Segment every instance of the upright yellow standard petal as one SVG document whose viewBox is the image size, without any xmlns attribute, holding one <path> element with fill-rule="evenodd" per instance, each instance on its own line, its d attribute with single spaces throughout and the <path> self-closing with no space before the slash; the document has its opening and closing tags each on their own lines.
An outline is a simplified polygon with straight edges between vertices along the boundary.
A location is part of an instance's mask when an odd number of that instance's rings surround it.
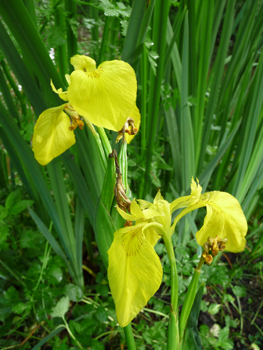
<svg viewBox="0 0 263 350">
<path fill-rule="evenodd" d="M 199 181 L 195 182 L 193 178 L 192 177 L 191 186 L 191 194 L 188 196 L 179 197 L 170 204 L 171 208 L 171 212 L 172 212 L 180 208 L 187 207 L 191 206 L 199 202 L 202 190 L 202 188 L 199 184 Z"/>
<path fill-rule="evenodd" d="M 80 70 L 84 71 L 89 72 L 96 70 L 96 61 L 91 58 L 87 56 L 83 55 L 75 55 L 70 59 L 70 63 L 73 65 L 75 70 Z"/>
<path fill-rule="evenodd" d="M 130 214 L 126 212 L 118 206 L 116 206 L 116 208 L 119 213 L 125 220 L 134 221 L 138 220 L 139 219 L 144 217 L 139 205 L 137 203 L 135 199 L 135 198 L 131 201 L 130 210 L 131 214 Z"/>
<path fill-rule="evenodd" d="M 72 146 L 75 142 L 75 137 L 73 132 L 69 130 L 70 124 L 70 120 L 68 116 L 63 112 L 65 105 L 62 106 L 51 108 L 43 112 L 38 119 L 34 129 L 32 144 L 34 155 L 36 159 L 41 165 L 45 165 L 49 163 L 52 159 L 58 156 Z"/>
<path fill-rule="evenodd" d="M 116 308 L 117 318 L 121 327 L 124 327 L 130 323 L 133 318 L 137 315 L 159 288 L 162 280 L 162 267 L 159 258 L 155 252 L 152 244 L 156 239 L 156 235 L 151 243 L 147 241 L 142 230 L 144 224 L 137 225 L 123 228 L 116 232 L 114 236 L 114 240 L 110 249 L 108 252 L 109 256 L 109 261 L 108 274 L 109 282 Z M 148 230 L 147 235 L 151 232 Z"/>
<path fill-rule="evenodd" d="M 202 246 L 206 242 L 208 237 L 214 237 L 218 236 L 221 238 L 227 238 L 226 249 L 227 250 L 234 253 L 242 251 L 245 249 L 246 241 L 245 237 L 247 233 L 247 222 L 241 207 L 237 199 L 231 195 L 224 192 L 215 191 L 213 192 L 208 192 L 201 196 L 201 200 L 207 208 L 207 214 L 205 218 L 203 227 L 197 232 L 196 237 L 198 244 Z"/>
<path fill-rule="evenodd" d="M 104 127 L 111 130 L 119 131 L 125 123 L 136 101 L 137 85 L 135 73 L 132 67 L 127 63 L 116 60 L 103 62 L 96 70 L 94 60 L 85 56 L 76 56 L 70 59 L 76 70 L 70 75 L 70 84 L 68 90 L 68 94 L 69 102 L 78 113 L 95 125 Z"/>
</svg>

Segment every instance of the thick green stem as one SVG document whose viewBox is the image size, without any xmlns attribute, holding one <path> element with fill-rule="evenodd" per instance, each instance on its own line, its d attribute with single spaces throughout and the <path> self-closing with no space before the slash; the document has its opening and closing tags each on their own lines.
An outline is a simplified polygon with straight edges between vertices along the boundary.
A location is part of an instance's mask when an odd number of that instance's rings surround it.
<svg viewBox="0 0 263 350">
<path fill-rule="evenodd" d="M 131 324 L 128 324 L 124 329 L 125 337 L 127 342 L 127 346 L 128 350 L 136 350 L 136 347 L 134 338 L 132 330 Z"/>
<path fill-rule="evenodd" d="M 164 241 L 167 251 L 171 267 L 171 297 L 170 316 L 168 329 L 167 350 L 174 350 L 178 349 L 179 344 L 179 340 L 178 317 L 178 279 L 175 256 L 171 238 L 163 237 Z"/>
</svg>

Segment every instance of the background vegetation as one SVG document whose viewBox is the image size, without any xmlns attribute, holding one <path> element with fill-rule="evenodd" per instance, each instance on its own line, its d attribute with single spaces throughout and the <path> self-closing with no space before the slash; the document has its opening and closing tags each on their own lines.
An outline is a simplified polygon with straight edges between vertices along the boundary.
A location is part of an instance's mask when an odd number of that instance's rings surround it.
<svg viewBox="0 0 263 350">
<path fill-rule="evenodd" d="M 0 62 L 0 136 L 1 140 L 0 159 L 0 349 L 73 349 L 81 347 L 88 349 L 126 349 L 124 333 L 117 323 L 113 303 L 109 290 L 106 271 L 99 255 L 95 239 L 96 223 L 96 207 L 102 188 L 105 170 L 100 161 L 94 138 L 86 127 L 84 132 L 77 131 L 77 144 L 46 167 L 39 166 L 33 156 L 30 143 L 36 119 L 43 110 L 57 105 L 60 101 L 50 88 L 50 78 L 56 87 L 66 88 L 65 74 L 73 71 L 68 59 L 76 54 L 87 54 L 96 60 L 97 65 L 105 60 L 122 59 L 132 65 L 136 72 L 138 83 L 137 103 L 142 115 L 140 131 L 128 147 L 129 167 L 129 185 L 134 197 L 151 200 L 160 187 L 163 196 L 169 201 L 188 192 L 191 176 L 197 177 L 204 190 L 219 190 L 231 193 L 239 199 L 249 224 L 247 249 L 239 255 L 223 253 L 212 266 L 205 266 L 200 277 L 206 284 L 198 325 L 204 349 L 259 349 L 263 347 L 263 267 L 262 256 L 263 127 L 263 79 L 262 36 L 263 2 L 259 0 L 236 1 L 232 0 L 183 0 L 179 1 L 143 0 L 124 1 L 92 0 L 2 0 L 0 4 Z M 170 273 L 164 246 L 161 240 L 155 248 L 161 257 L 164 270 L 163 285 L 132 324 L 138 349 L 165 349 L 169 307 Z M 201 251 L 193 236 L 204 219 L 203 211 L 199 210 L 183 219 L 174 237 L 180 282 L 180 303 L 183 299 Z M 119 145 L 115 144 L 116 134 L 106 131 L 112 146 L 119 151 Z M 112 215 L 117 226 L 121 225 L 113 208 Z M 104 130 L 98 129 L 102 142 Z"/>
</svg>

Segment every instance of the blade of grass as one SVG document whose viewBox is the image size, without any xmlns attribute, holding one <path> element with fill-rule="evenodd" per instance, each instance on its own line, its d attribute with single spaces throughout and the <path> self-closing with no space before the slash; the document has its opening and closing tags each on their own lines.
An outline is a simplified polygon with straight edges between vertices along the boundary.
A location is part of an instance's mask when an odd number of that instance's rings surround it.
<svg viewBox="0 0 263 350">
<path fill-rule="evenodd" d="M 191 58 L 189 61 L 189 94 L 194 97 L 196 97 L 196 93 L 197 87 L 196 88 L 197 74 L 196 64 L 197 60 L 197 39 L 196 32 L 197 28 L 196 23 L 196 15 L 195 6 L 196 1 L 194 0 L 187 0 L 188 9 L 189 27 L 189 54 Z M 195 106 L 193 104 L 192 109 L 192 114 L 194 115 Z M 211 17 L 213 13 L 214 12 L 211 12 L 209 17 Z M 213 0 L 210 0 L 209 3 L 213 3 Z M 210 40 L 206 37 L 206 41 Z M 203 22 L 202 24 L 201 28 L 203 26 Z"/>
<path fill-rule="evenodd" d="M 175 45 L 175 42 L 181 28 L 186 12 L 186 7 L 180 14 L 179 18 L 174 21 L 174 28 L 172 28 L 170 22 L 168 18 L 167 38 L 168 47 L 165 54 L 164 71 L 165 72 L 168 66 L 168 64 L 171 58 L 171 54 Z M 172 38 L 171 35 L 172 31 L 173 33 Z"/>
<path fill-rule="evenodd" d="M 101 64 L 104 60 L 105 53 L 106 49 L 107 43 L 109 36 L 110 23 L 111 19 L 108 15 L 105 20 L 103 34 L 100 49 L 99 55 L 98 64 Z"/>
<path fill-rule="evenodd" d="M 182 65 L 179 52 L 177 45 L 177 43 L 175 42 L 172 49 L 171 55 L 171 59 L 175 75 L 177 83 L 177 85 L 179 92 L 180 97 L 181 95 L 181 83 L 182 69 Z M 167 34 L 166 36 L 167 44 L 170 45 L 173 35 L 174 35 L 171 23 L 170 22 L 170 21 L 168 17 L 167 30 Z"/>
<path fill-rule="evenodd" d="M 72 226 L 68 204 L 68 199 L 65 187 L 65 183 L 62 169 L 61 164 L 58 158 L 54 158 L 52 162 L 52 166 L 48 163 L 47 168 L 52 187 L 56 205 L 57 209 L 58 216 L 64 233 L 63 239 L 71 258 L 73 264 L 76 265 L 76 257 L 75 253 L 76 253 L 75 241 Z"/>
<path fill-rule="evenodd" d="M 188 75 L 189 53 L 189 42 L 188 19 L 188 14 L 186 13 L 184 24 L 183 48 L 182 55 L 182 66 L 181 95 L 181 108 L 180 112 L 181 128 L 181 136 L 180 140 L 181 146 L 182 177 L 182 187 L 184 191 L 188 188 L 191 181 L 191 177 L 195 175 L 194 149 L 192 124 L 188 102 Z"/>
<path fill-rule="evenodd" d="M 231 35 L 234 16 L 234 10 L 235 0 L 231 0 L 227 2 L 227 7 L 223 27 L 222 33 L 215 63 L 213 67 L 213 71 L 211 73 L 212 78 L 210 94 L 205 116 L 204 124 L 202 132 L 202 143 L 198 165 L 198 172 L 201 172 L 206 153 L 206 149 L 211 133 L 211 128 L 212 120 L 218 99 L 220 83 L 222 78 L 229 41 Z"/>
<path fill-rule="evenodd" d="M 91 201 L 92 196 L 88 187 L 81 171 L 77 165 L 76 167 L 76 161 L 74 157 L 70 151 L 68 150 L 62 155 L 62 159 L 67 171 L 67 172 L 70 176 L 75 189 L 88 216 L 92 226 L 94 227 L 95 213 L 95 204 L 97 204 Z"/>
<path fill-rule="evenodd" d="M 50 102 L 55 104 L 58 99 L 57 98 L 50 88 L 50 77 L 52 77 L 55 86 L 65 88 L 60 78 L 44 44 L 22 1 L 8 0 L 4 0 L 0 2 L 0 11 L 2 17 L 17 41 L 24 55 L 29 61 L 32 69 L 38 78 L 43 90 L 50 97 Z M 18 17 L 20 21 L 16 21 Z"/>
<path fill-rule="evenodd" d="M 170 107 L 168 111 L 165 111 L 165 114 L 170 144 L 173 161 L 174 176 L 175 186 L 177 190 L 177 191 L 181 192 L 182 186 L 181 179 L 182 181 L 181 164 L 180 139 L 179 129 L 177 123 L 175 113 L 172 107 Z"/>
<path fill-rule="evenodd" d="M 262 190 L 263 184 L 263 159 L 260 166 L 259 166 L 257 174 L 256 174 L 247 194 L 242 203 L 242 208 L 248 220 L 250 218 L 256 205 L 258 204 L 258 200 L 261 199 L 260 190 Z"/>
<path fill-rule="evenodd" d="M 34 211 L 29 207 L 28 209 L 30 214 L 35 222 L 37 226 L 41 232 L 45 237 L 51 246 L 58 256 L 60 256 L 69 268 L 68 258 L 67 260 L 67 258 L 60 246 L 57 242 L 53 236 L 49 231 L 42 221 Z"/>
<path fill-rule="evenodd" d="M 45 108 L 45 103 L 44 99 L 39 90 L 35 82 L 31 76 L 26 66 L 21 58 L 8 34 L 1 21 L 0 22 L 0 36 L 1 38 L 0 43 L 0 47 L 8 62 L 13 72 L 22 86 L 28 98 L 35 109 L 36 113 L 40 114 Z"/>
<path fill-rule="evenodd" d="M 208 164 L 200 175 L 199 177 L 198 175 L 199 180 L 202 185 L 203 189 L 205 190 L 211 178 L 211 176 L 215 168 L 220 161 L 220 160 L 224 155 L 225 151 L 226 152 L 233 141 L 234 138 L 238 131 L 241 124 L 241 120 L 239 120 L 239 121 L 224 143 L 221 144 L 216 154 L 213 158 Z"/>
<path fill-rule="evenodd" d="M 193 128 L 195 136 L 195 142 L 196 168 L 198 165 L 198 161 L 200 153 L 201 144 L 202 144 L 201 140 L 203 120 L 205 106 L 207 83 L 207 79 L 210 61 L 209 60 L 209 56 L 210 50 L 212 29 L 213 21 L 214 5 L 214 1 L 207 2 L 201 2 L 201 21 L 199 46 L 199 53 L 198 70 L 197 74 L 198 78 L 197 88 L 196 107 L 194 111 L 193 120 Z M 192 62 L 192 56 L 191 59 Z"/>
<path fill-rule="evenodd" d="M 64 75 L 68 73 L 68 67 L 69 63 L 67 57 L 68 57 L 67 53 L 67 49 L 66 38 L 64 38 L 65 42 L 58 46 L 56 50 L 55 51 L 55 56 L 56 64 L 58 68 L 61 79 L 65 85 L 63 86 L 67 86 L 67 83 Z M 55 22 L 55 25 L 57 28 L 61 33 L 65 33 L 65 9 L 63 5 L 60 0 L 52 0 L 53 9 Z M 76 54 L 77 52 L 73 53 Z"/>
<path fill-rule="evenodd" d="M 251 100 L 248 99 L 249 105 L 247 105 L 247 109 L 249 109 L 246 114 L 246 121 L 243 125 L 244 131 L 244 137 L 242 141 L 242 147 L 239 162 L 239 168 L 235 179 L 233 191 L 234 195 L 239 199 L 241 195 L 242 187 L 244 184 L 243 180 L 244 180 L 245 173 L 255 146 L 254 144 L 258 122 L 260 121 L 260 115 L 263 102 L 263 60 L 261 55 L 256 72 L 256 77 L 253 85 L 250 91 Z"/>
<path fill-rule="evenodd" d="M 66 12 L 67 13 L 66 24 L 67 43 L 68 61 L 68 72 L 72 72 L 73 71 L 73 67 L 70 63 L 70 58 L 75 55 L 77 54 L 77 23 L 76 19 L 77 11 L 77 6 L 75 1 L 71 0 L 64 0 L 65 13 Z M 73 29 L 75 26 L 75 28 L 76 34 Z"/>
<path fill-rule="evenodd" d="M 122 60 L 126 61 L 127 62 L 131 65 L 133 65 L 134 59 L 136 57 L 134 57 L 136 50 L 135 50 L 137 42 L 141 27 L 142 21 L 147 5 L 147 0 L 134 0 L 133 3 L 131 15 L 129 21 L 128 27 L 124 43 L 122 53 Z"/>
<path fill-rule="evenodd" d="M 146 158 L 145 184 L 143 193 L 145 197 L 148 192 L 150 183 L 149 178 L 151 167 L 152 157 L 155 139 L 156 135 L 159 111 L 161 90 L 161 85 L 163 77 L 164 59 L 165 55 L 166 41 L 167 20 L 169 11 L 169 2 L 167 1 L 163 2 L 158 0 L 156 2 L 154 13 L 154 20 L 153 35 L 154 49 L 157 53 L 159 57 L 158 62 L 157 72 L 156 78 L 151 74 L 150 82 L 149 101 L 148 117 L 147 126 L 147 140 L 148 150 Z"/>
</svg>

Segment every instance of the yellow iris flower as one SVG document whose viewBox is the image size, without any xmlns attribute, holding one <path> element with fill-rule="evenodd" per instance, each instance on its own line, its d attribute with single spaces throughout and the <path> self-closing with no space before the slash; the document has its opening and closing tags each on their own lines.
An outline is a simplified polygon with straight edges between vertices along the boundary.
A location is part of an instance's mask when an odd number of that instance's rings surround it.
<svg viewBox="0 0 263 350">
<path fill-rule="evenodd" d="M 184 215 L 193 210 L 206 206 L 207 212 L 202 228 L 197 232 L 196 237 L 198 244 L 203 245 L 209 237 L 227 238 L 226 249 L 232 252 L 238 252 L 244 250 L 246 242 L 247 224 L 244 214 L 237 199 L 227 193 L 217 191 L 201 194 L 202 187 L 192 179 L 191 194 L 177 199 L 170 204 L 158 192 L 153 203 L 138 199 L 139 204 L 133 199 L 130 209 L 131 215 L 118 208 L 117 210 L 125 220 L 135 221 L 135 225 L 122 228 L 115 233 L 113 242 L 108 252 L 109 258 L 108 274 L 109 282 L 116 308 L 117 318 L 120 326 L 125 327 L 141 310 L 160 287 L 162 279 L 162 269 L 160 260 L 154 249 L 158 239 L 165 236 L 169 239 L 174 232 L 176 224 Z M 171 226 L 171 216 L 174 211 L 186 207 L 176 218 Z"/>
<path fill-rule="evenodd" d="M 132 67 L 127 62 L 116 60 L 103 62 L 96 70 L 96 63 L 91 57 L 77 55 L 71 58 L 71 63 L 75 69 L 70 76 L 66 75 L 66 78 L 69 84 L 67 91 L 63 92 L 61 88 L 57 90 L 51 82 L 52 89 L 59 95 L 61 99 L 69 102 L 57 107 L 51 108 L 43 112 L 40 116 L 35 126 L 32 144 L 35 157 L 40 164 L 45 165 L 69 148 L 75 143 L 75 137 L 73 131 L 76 127 L 81 125 L 79 114 L 87 121 L 97 126 L 104 127 L 111 130 L 118 131 L 123 127 L 128 117 L 131 115 L 135 122 L 135 126 L 138 130 L 140 122 L 140 114 L 138 109 L 135 104 L 137 91 L 137 83 L 135 73 Z"/>
</svg>

